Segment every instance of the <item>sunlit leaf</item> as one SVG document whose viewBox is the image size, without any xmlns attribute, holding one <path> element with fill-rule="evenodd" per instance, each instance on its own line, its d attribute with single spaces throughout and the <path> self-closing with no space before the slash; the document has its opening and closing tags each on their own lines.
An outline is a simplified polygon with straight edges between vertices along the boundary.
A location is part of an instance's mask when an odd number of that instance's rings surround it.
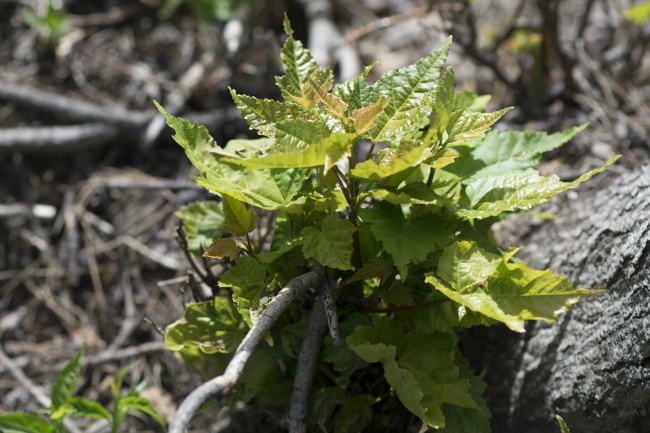
<svg viewBox="0 0 650 433">
<path fill-rule="evenodd" d="M 311 80 L 317 86 L 321 86 L 326 83 L 332 81 L 332 70 L 321 68 L 308 50 L 304 48 L 303 44 L 293 38 L 293 32 L 290 28 L 288 20 L 285 16 L 284 28 L 289 36 L 281 50 L 281 57 L 286 70 L 282 77 L 276 77 L 276 82 L 286 100 L 291 100 L 295 97 L 311 100 L 314 97 L 305 91 L 308 90 L 307 85 Z"/>
<path fill-rule="evenodd" d="M 561 433 L 571 433 L 568 427 L 568 426 L 562 417 L 558 415 L 556 415 L 556 420 L 557 420 L 560 427 Z"/>
<path fill-rule="evenodd" d="M 455 80 L 453 67 L 449 67 L 443 75 L 436 91 L 432 106 L 432 112 L 430 118 L 430 123 L 429 130 L 435 133 L 438 139 L 442 139 L 443 134 L 446 130 L 450 120 L 454 95 L 454 88 Z"/>
<path fill-rule="evenodd" d="M 480 138 L 484 136 L 485 132 L 489 130 L 492 125 L 507 112 L 512 108 L 505 108 L 494 113 L 481 113 L 469 112 L 463 109 L 452 113 L 447 126 L 447 133 L 449 137 L 448 142 L 469 142 Z"/>
<path fill-rule="evenodd" d="M 650 20 L 650 1 L 646 1 L 636 4 L 632 6 L 625 10 L 624 15 L 627 19 L 638 25 L 642 25 Z"/>
<path fill-rule="evenodd" d="M 534 169 L 500 175 L 482 177 L 471 182 L 465 190 L 470 203 L 468 208 L 460 208 L 457 214 L 464 217 L 480 219 L 498 215 L 504 212 L 519 210 L 528 210 L 540 204 L 548 202 L 550 198 L 559 193 L 575 187 L 589 179 L 594 175 L 603 171 L 617 160 L 619 156 L 610 159 L 601 167 L 585 173 L 573 182 L 562 182 L 557 175 L 543 177 Z"/>
<path fill-rule="evenodd" d="M 243 330 L 241 326 L 242 317 L 227 298 L 216 297 L 212 300 L 187 306 L 183 319 L 177 321 L 166 327 L 165 342 L 168 350 L 179 351 L 188 348 L 197 348 L 206 353 L 222 352 L 227 353 L 235 350 L 243 338 Z"/>
<path fill-rule="evenodd" d="M 380 150 L 373 158 L 358 164 L 355 167 L 351 172 L 351 176 L 375 180 L 380 180 L 405 170 L 421 162 L 431 155 L 428 144 L 424 142 L 420 141 L 404 139 L 397 148 L 391 148 Z"/>
<path fill-rule="evenodd" d="M 298 202 L 294 198 L 309 175 L 309 170 L 303 169 L 293 169 L 243 170 L 238 166 L 221 161 L 222 157 L 217 154 L 209 152 L 211 147 L 217 146 L 205 127 L 190 123 L 185 120 L 170 115 L 158 104 L 158 109 L 166 117 L 168 125 L 176 131 L 174 138 L 184 149 L 191 162 L 199 171 L 201 175 L 195 179 L 198 184 L 216 193 L 227 194 L 237 199 L 252 205 L 271 210 L 290 206 Z"/>
<path fill-rule="evenodd" d="M 353 134 L 335 133 L 324 135 L 313 134 L 309 137 L 304 133 L 310 129 L 298 122 L 290 124 L 286 122 L 279 126 L 287 128 L 286 132 L 278 133 L 282 140 L 290 140 L 286 143 L 282 143 L 282 150 L 276 148 L 274 152 L 256 158 L 242 159 L 226 158 L 225 161 L 252 169 L 306 167 L 324 166 L 326 171 L 342 159 L 348 156 L 352 145 L 357 136 Z"/>
<path fill-rule="evenodd" d="M 467 179 L 506 174 L 530 168 L 539 162 L 543 153 L 561 146 L 587 127 L 587 123 L 577 127 L 570 128 L 562 132 L 550 135 L 542 132 L 491 131 L 482 139 L 465 146 L 458 146 L 453 148 L 460 154 L 453 165 L 446 167 L 445 170 L 455 174 L 463 179 Z"/>
<path fill-rule="evenodd" d="M 269 137 L 275 137 L 275 124 L 288 120 L 295 119 L 300 119 L 306 122 L 319 120 L 316 115 L 306 108 L 294 102 L 283 102 L 266 99 L 260 99 L 245 95 L 238 94 L 234 89 L 230 89 L 231 95 L 236 106 L 241 111 L 242 115 L 249 125 L 251 129 L 255 129 L 262 135 Z"/>
<path fill-rule="evenodd" d="M 577 289 L 564 277 L 555 276 L 551 271 L 533 270 L 524 263 L 509 263 L 514 251 L 500 259 L 480 248 L 473 242 L 464 241 L 450 246 L 442 256 L 436 274 L 428 273 L 425 281 L 454 301 L 472 310 L 504 323 L 511 329 L 518 332 L 524 332 L 524 320 L 542 320 L 555 323 L 559 314 L 570 310 L 572 305 L 581 298 L 602 292 L 597 290 Z"/>
<path fill-rule="evenodd" d="M 487 106 L 491 99 L 491 95 L 485 95 L 479 96 L 470 90 L 466 89 L 461 92 L 456 92 L 453 99 L 452 112 L 465 109 L 468 112 L 484 113 L 487 109 Z"/>
<path fill-rule="evenodd" d="M 430 103 L 439 80 L 439 76 L 448 53 L 451 42 L 450 36 L 440 49 L 410 66 L 392 71 L 382 76 L 373 86 L 374 94 L 380 94 L 389 101 L 385 110 L 377 118 L 376 125 L 370 132 L 373 141 L 392 141 L 411 132 L 416 131 L 428 123 L 428 110 L 422 108 Z"/>
<path fill-rule="evenodd" d="M 222 208 L 221 203 L 214 201 L 202 201 L 192 203 L 181 208 L 181 209 L 174 214 L 183 221 L 183 228 L 187 241 L 189 251 L 196 255 L 200 255 L 202 251 L 206 250 L 213 242 L 224 234 L 224 223 L 225 219 Z"/>
<path fill-rule="evenodd" d="M 349 117 L 354 126 L 356 133 L 363 134 L 369 131 L 375 127 L 376 121 L 379 116 L 384 110 L 388 104 L 388 100 L 384 100 L 380 97 L 374 104 L 359 108 L 352 112 Z"/>
</svg>

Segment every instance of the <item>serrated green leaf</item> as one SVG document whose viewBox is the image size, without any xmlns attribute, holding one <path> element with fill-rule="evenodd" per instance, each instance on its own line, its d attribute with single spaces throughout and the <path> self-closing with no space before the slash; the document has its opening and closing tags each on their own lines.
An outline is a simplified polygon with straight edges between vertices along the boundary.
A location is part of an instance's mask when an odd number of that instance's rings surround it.
<svg viewBox="0 0 650 433">
<path fill-rule="evenodd" d="M 408 265 L 424 260 L 428 254 L 436 249 L 446 245 L 449 233 L 445 227 L 446 223 L 441 217 L 428 213 L 424 214 L 406 221 L 401 209 L 397 206 L 384 202 L 380 202 L 368 209 L 362 209 L 359 214 L 363 222 L 370 224 L 370 229 L 375 238 L 381 242 L 384 248 L 392 257 L 394 262 L 403 278 L 408 274 Z"/>
<path fill-rule="evenodd" d="M 137 410 L 147 415 L 148 415 L 161 425 L 164 429 L 166 425 L 164 421 L 160 415 L 155 409 L 149 400 L 143 397 L 135 396 L 128 396 L 120 399 L 118 403 L 118 410 L 126 409 L 129 410 Z"/>
<path fill-rule="evenodd" d="M 481 219 L 516 210 L 528 210 L 540 204 L 548 202 L 554 195 L 569 189 L 574 188 L 594 175 L 603 171 L 620 157 L 620 155 L 610 159 L 601 167 L 585 173 L 573 182 L 562 182 L 557 175 L 543 177 L 534 169 L 500 175 L 482 177 L 471 182 L 465 190 L 470 203 L 470 208 L 460 208 L 456 213 L 463 217 Z"/>
<path fill-rule="evenodd" d="M 226 194 L 223 194 L 223 212 L 225 216 L 225 229 L 236 236 L 244 236 L 255 228 L 255 216 L 252 209 L 247 209 L 244 203 Z"/>
<path fill-rule="evenodd" d="M 352 244 L 352 234 L 356 231 L 356 227 L 347 219 L 340 219 L 337 213 L 325 218 L 322 223 L 321 230 L 313 227 L 307 227 L 301 231 L 303 238 L 302 242 L 304 255 L 308 258 L 313 258 L 324 266 L 344 270 L 350 270 L 354 269 L 350 261 L 353 249 Z"/>
<path fill-rule="evenodd" d="M 266 273 L 264 266 L 255 259 L 249 256 L 237 257 L 235 265 L 221 276 L 220 285 L 224 287 L 233 287 L 233 300 L 236 304 L 239 312 L 244 318 L 249 326 L 253 326 L 266 306 L 271 300 L 273 296 L 272 287 L 267 286 Z"/>
<path fill-rule="evenodd" d="M 481 113 L 469 112 L 465 110 L 459 110 L 452 113 L 447 126 L 447 131 L 449 138 L 447 143 L 460 142 L 469 142 L 483 137 L 486 131 L 488 131 L 493 124 L 513 107 L 508 107 L 496 112 L 488 113 Z"/>
<path fill-rule="evenodd" d="M 227 158 L 226 161 L 251 169 L 275 168 L 310 167 L 323 166 L 326 172 L 339 161 L 350 155 L 350 149 L 357 136 L 353 134 L 341 133 L 333 133 L 326 136 L 313 136 L 308 138 L 310 142 L 305 141 L 308 137 L 286 134 L 278 132 L 278 140 L 289 140 L 288 144 L 282 146 L 283 152 L 276 150 L 271 153 L 257 158 L 241 159 Z M 284 122 L 280 126 L 302 135 L 308 128 L 300 122 Z"/>
<path fill-rule="evenodd" d="M 111 417 L 110 414 L 100 403 L 88 400 L 81 397 L 74 397 L 69 400 L 69 404 L 76 410 L 75 416 L 82 416 L 88 418 L 110 420 Z"/>
<path fill-rule="evenodd" d="M 351 120 L 357 134 L 363 134 L 369 131 L 375 127 L 377 118 L 384 110 L 388 104 L 389 100 L 383 100 L 381 95 L 377 101 L 371 105 L 359 108 L 350 113 L 349 119 Z"/>
<path fill-rule="evenodd" d="M 174 214 L 183 221 L 183 228 L 187 241 L 188 249 L 192 254 L 199 255 L 210 246 L 213 242 L 224 234 L 224 225 L 225 219 L 221 204 L 215 201 L 203 201 L 201 202 L 195 202 L 183 207 Z"/>
<path fill-rule="evenodd" d="M 484 382 L 472 373 L 468 368 L 460 367 L 460 377 L 470 382 L 470 393 L 472 398 L 477 404 L 477 408 L 468 408 L 445 404 L 441 406 L 445 417 L 445 427 L 437 432 L 442 433 L 491 433 L 489 420 L 491 414 L 483 397 L 483 393 L 486 386 Z"/>
<path fill-rule="evenodd" d="M 425 161 L 423 165 L 434 169 L 438 169 L 446 167 L 454 162 L 459 155 L 456 151 L 448 148 L 443 148 L 438 151 L 430 160 Z"/>
<path fill-rule="evenodd" d="M 71 399 L 77 385 L 79 375 L 81 366 L 81 359 L 85 351 L 86 346 L 83 345 L 75 357 L 57 374 L 56 379 L 53 385 L 51 395 L 51 412 L 53 413 L 65 404 Z"/>
<path fill-rule="evenodd" d="M 571 433 L 568 427 L 568 426 L 561 416 L 557 415 L 556 416 L 556 420 L 557 420 L 560 427 L 561 433 Z"/>
<path fill-rule="evenodd" d="M 373 141 L 394 141 L 403 136 L 418 130 L 427 124 L 429 111 L 426 106 L 430 103 L 439 80 L 439 76 L 448 53 L 451 42 L 450 36 L 440 49 L 410 66 L 392 71 L 381 77 L 373 86 L 373 93 L 383 95 L 389 102 L 386 108 L 377 118 L 376 125 L 370 132 Z"/>
<path fill-rule="evenodd" d="M 276 77 L 276 82 L 285 100 L 290 101 L 295 97 L 309 100 L 313 99 L 313 95 L 309 94 L 309 90 L 307 85 L 310 79 L 318 86 L 332 81 L 333 75 L 331 70 L 321 68 L 308 50 L 304 48 L 303 44 L 293 38 L 293 31 L 287 33 L 289 36 L 281 50 L 281 55 L 283 63 L 285 67 L 285 74 L 280 77 Z M 285 30 L 291 29 L 286 20 Z"/>
<path fill-rule="evenodd" d="M 439 333 L 404 332 L 396 322 L 384 316 L 374 317 L 373 327 L 358 327 L 355 333 L 346 339 L 351 349 L 367 362 L 381 362 L 384 366 L 384 373 L 388 382 L 394 389 L 404 406 L 433 428 L 441 428 L 445 426 L 445 420 L 440 406 L 445 403 L 458 406 L 477 408 L 469 393 L 470 385 L 468 381 L 459 378 L 459 371 L 454 362 L 456 340 L 451 334 Z"/>
<path fill-rule="evenodd" d="M 334 431 L 336 433 L 357 433 L 363 431 L 372 422 L 372 412 L 371 407 L 376 400 L 373 396 L 365 394 L 361 394 L 349 398 L 344 401 L 337 420 Z"/>
<path fill-rule="evenodd" d="M 471 288 L 471 286 L 483 282 L 487 285 L 487 279 L 496 273 L 499 264 L 503 261 L 502 257 L 485 251 L 479 248 L 475 242 L 463 241 L 452 244 L 446 248 L 439 261 L 437 272 L 437 276 L 443 279 L 452 285 L 455 289 L 461 293 Z"/>
<path fill-rule="evenodd" d="M 519 132 L 511 131 L 505 132 L 491 131 L 482 139 L 467 146 L 453 147 L 460 155 L 452 165 L 446 167 L 445 171 L 458 175 L 461 179 L 472 179 L 494 175 L 501 175 L 530 168 L 539 162 L 543 153 L 559 147 L 570 140 L 578 133 L 586 128 L 588 124 L 570 128 L 562 132 L 549 135 L 544 132 Z"/>
<path fill-rule="evenodd" d="M 305 122 L 313 122 L 318 121 L 318 117 L 308 109 L 294 102 L 289 101 L 283 102 L 266 99 L 261 99 L 245 95 L 237 94 L 234 89 L 230 89 L 231 96 L 236 105 L 249 125 L 251 129 L 255 129 L 262 135 L 273 138 L 276 134 L 274 128 L 277 123 L 292 119 L 301 120 Z"/>
<path fill-rule="evenodd" d="M 453 104 L 455 80 L 453 67 L 449 67 L 443 75 L 436 91 L 432 106 L 433 110 L 430 116 L 430 123 L 429 130 L 433 133 L 441 140 L 444 132 L 446 130 L 450 120 Z"/>
<path fill-rule="evenodd" d="M 216 193 L 227 194 L 248 204 L 269 210 L 286 208 L 297 203 L 302 199 L 293 200 L 310 173 L 308 169 L 293 169 L 243 170 L 238 166 L 221 161 L 222 156 L 210 152 L 210 148 L 217 146 L 205 127 L 190 123 L 185 120 L 170 115 L 157 103 L 158 110 L 167 118 L 167 124 L 176 131 L 174 138 L 184 149 L 191 162 L 199 171 L 201 176 L 194 179 L 198 184 Z"/>
<path fill-rule="evenodd" d="M 354 78 L 344 83 L 336 85 L 332 90 L 332 94 L 340 98 L 348 104 L 348 111 L 351 113 L 363 107 L 369 106 L 377 102 L 379 96 L 374 93 L 371 86 L 365 81 L 368 75 L 376 63 L 373 63 L 372 65 L 365 67 L 363 72 Z"/>
<path fill-rule="evenodd" d="M 500 259 L 495 259 L 494 255 L 486 252 L 474 243 L 467 241 L 450 245 L 441 258 L 436 275 L 426 274 L 425 282 L 429 283 L 446 296 L 469 309 L 504 323 L 511 329 L 518 332 L 524 332 L 524 320 L 543 320 L 551 323 L 556 321 L 559 314 L 570 310 L 572 305 L 581 298 L 602 292 L 584 289 L 574 289 L 572 284 L 564 277 L 555 276 L 550 270 L 540 271 L 531 269 L 524 263 L 508 263 L 509 258 L 517 251 L 510 252 Z"/>
<path fill-rule="evenodd" d="M 165 337 L 166 349 L 174 351 L 178 351 L 188 348 L 197 348 L 206 353 L 222 352 L 229 353 L 236 349 L 243 338 L 242 318 L 229 300 L 221 297 L 216 297 L 212 300 L 187 306 L 183 319 L 177 321 L 166 328 Z"/>
<path fill-rule="evenodd" d="M 241 250 L 233 238 L 220 238 L 215 241 L 202 256 L 215 259 L 221 259 L 225 258 L 234 259 L 238 256 Z"/>
<path fill-rule="evenodd" d="M 465 109 L 468 112 L 485 113 L 487 106 L 491 99 L 491 95 L 485 95 L 479 96 L 470 90 L 466 88 L 464 91 L 455 93 L 452 106 L 452 112 Z"/>
<path fill-rule="evenodd" d="M 314 95 L 314 99 L 315 103 L 321 103 L 324 109 L 341 120 L 348 109 L 347 103 L 337 96 L 329 92 L 332 85 L 332 81 L 329 81 L 319 84 L 310 79 L 308 81 L 308 86 L 312 89 L 311 91 Z"/>
<path fill-rule="evenodd" d="M 24 413 L 12 413 L 8 414 L 0 415 L 0 430 L 4 433 L 54 433 L 54 429 L 50 423 L 38 416 Z"/>
<path fill-rule="evenodd" d="M 431 155 L 428 144 L 424 142 L 415 140 L 403 139 L 400 143 L 399 147 L 395 148 L 382 149 L 371 159 L 357 164 L 350 174 L 355 177 L 368 179 L 376 181 L 393 175 L 408 169 L 422 162 Z"/>
</svg>

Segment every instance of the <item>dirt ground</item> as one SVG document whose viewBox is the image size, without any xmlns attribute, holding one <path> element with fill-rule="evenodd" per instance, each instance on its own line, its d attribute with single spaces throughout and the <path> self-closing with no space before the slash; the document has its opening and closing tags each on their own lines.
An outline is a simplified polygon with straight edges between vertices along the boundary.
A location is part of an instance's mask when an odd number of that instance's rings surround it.
<svg viewBox="0 0 650 433">
<path fill-rule="evenodd" d="M 607 175 L 611 177 L 648 162 L 650 151 L 650 23 L 636 25 L 623 18 L 628 0 L 478 1 L 471 7 L 467 1 L 324 0 L 307 2 L 275 0 L 214 0 L 224 6 L 216 16 L 194 12 L 187 3 L 172 13 L 164 13 L 173 0 L 0 0 L 0 357 L 0 413 L 35 410 L 43 404 L 34 397 L 38 390 L 49 393 L 57 371 L 86 343 L 88 348 L 77 394 L 109 405 L 111 377 L 125 364 L 138 363 L 124 381 L 129 388 L 146 379 L 145 394 L 168 422 L 178 403 L 203 380 L 165 349 L 160 329 L 181 317 L 190 295 L 184 291 L 188 266 L 175 237 L 179 219 L 173 215 L 180 206 L 209 196 L 190 181 L 194 171 L 152 105 L 156 99 L 171 112 L 205 124 L 219 143 L 251 134 L 231 102 L 227 87 L 259 97 L 279 97 L 273 78 L 281 72 L 278 55 L 282 40 L 282 17 L 287 11 L 299 39 L 306 41 L 344 79 L 356 74 L 360 66 L 379 60 L 371 79 L 390 69 L 410 64 L 437 48 L 449 33 L 455 38 L 448 64 L 455 67 L 458 88 L 494 94 L 490 108 L 516 106 L 499 127 L 516 129 L 553 131 L 591 121 L 590 128 L 569 144 L 545 158 L 541 170 L 570 180 L 618 153 L 624 157 Z M 277 418 L 252 406 L 238 406 L 233 409 L 203 413 L 192 426 L 197 431 L 224 432 L 277 431 Z M 123 432 L 161 431 L 148 417 L 129 417 Z M 81 420 L 75 422 L 81 431 L 107 431 L 103 424 Z"/>
</svg>

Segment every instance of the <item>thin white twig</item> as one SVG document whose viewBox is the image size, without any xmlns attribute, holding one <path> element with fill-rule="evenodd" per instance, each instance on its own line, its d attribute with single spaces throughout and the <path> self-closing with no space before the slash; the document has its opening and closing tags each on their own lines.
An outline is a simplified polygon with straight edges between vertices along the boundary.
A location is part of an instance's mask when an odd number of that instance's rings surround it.
<svg viewBox="0 0 650 433">
<path fill-rule="evenodd" d="M 249 359 L 255 349 L 285 309 L 290 305 L 293 300 L 307 289 L 317 287 L 325 277 L 321 266 L 317 264 L 312 270 L 291 280 L 273 299 L 260 316 L 257 323 L 253 326 L 237 349 L 232 359 L 228 365 L 223 375 L 214 378 L 200 386 L 190 393 L 179 407 L 175 417 L 169 426 L 169 433 L 183 433 L 193 416 L 204 403 L 212 398 L 226 396 L 232 391 L 240 378 Z"/>
</svg>

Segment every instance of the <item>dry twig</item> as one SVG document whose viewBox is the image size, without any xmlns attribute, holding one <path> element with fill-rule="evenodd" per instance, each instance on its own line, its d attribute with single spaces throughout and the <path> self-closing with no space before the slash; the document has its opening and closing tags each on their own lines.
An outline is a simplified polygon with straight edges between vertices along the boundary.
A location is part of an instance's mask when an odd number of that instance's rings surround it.
<svg viewBox="0 0 650 433">
<path fill-rule="evenodd" d="M 169 428 L 169 433 L 183 433 L 191 419 L 201 406 L 208 400 L 215 397 L 224 397 L 231 393 L 240 378 L 247 363 L 255 349 L 278 318 L 296 297 L 308 289 L 319 286 L 325 277 L 322 267 L 316 265 L 312 270 L 289 281 L 286 286 L 273 298 L 259 318 L 258 322 L 253 326 L 235 352 L 223 375 L 214 378 L 192 391 L 179 407 L 176 415 Z"/>
</svg>

